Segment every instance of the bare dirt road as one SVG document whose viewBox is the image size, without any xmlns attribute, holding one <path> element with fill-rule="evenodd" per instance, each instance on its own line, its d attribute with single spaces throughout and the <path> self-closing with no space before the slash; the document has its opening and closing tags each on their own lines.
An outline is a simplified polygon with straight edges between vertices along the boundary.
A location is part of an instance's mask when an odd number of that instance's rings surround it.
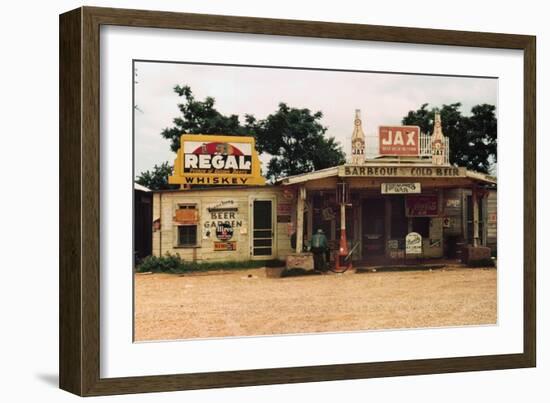
<svg viewBox="0 0 550 403">
<path fill-rule="evenodd" d="M 216 337 L 387 329 L 492 324 L 497 322 L 497 273 L 495 269 L 454 268 L 445 270 L 354 274 L 350 272 L 340 275 L 324 275 L 283 278 L 266 278 L 264 269 L 236 271 L 203 275 L 135 274 L 135 341 Z"/>
</svg>

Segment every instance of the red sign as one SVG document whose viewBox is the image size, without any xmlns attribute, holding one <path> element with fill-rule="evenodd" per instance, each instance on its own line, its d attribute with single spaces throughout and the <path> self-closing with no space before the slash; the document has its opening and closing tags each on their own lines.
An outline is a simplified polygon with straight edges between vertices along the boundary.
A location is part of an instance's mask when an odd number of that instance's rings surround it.
<svg viewBox="0 0 550 403">
<path fill-rule="evenodd" d="M 293 204 L 287 203 L 278 203 L 277 206 L 277 215 L 286 215 L 290 216 L 291 215 L 292 205 Z"/>
<path fill-rule="evenodd" d="M 379 155 L 405 156 L 418 156 L 420 152 L 420 128 L 417 126 L 379 126 Z"/>
<path fill-rule="evenodd" d="M 437 195 L 417 195 L 415 196 L 406 196 L 405 201 L 406 217 L 432 217 L 438 215 L 438 199 Z"/>
<path fill-rule="evenodd" d="M 235 251 L 236 249 L 236 243 L 235 241 L 231 241 L 229 242 L 214 242 L 214 251 Z"/>
</svg>

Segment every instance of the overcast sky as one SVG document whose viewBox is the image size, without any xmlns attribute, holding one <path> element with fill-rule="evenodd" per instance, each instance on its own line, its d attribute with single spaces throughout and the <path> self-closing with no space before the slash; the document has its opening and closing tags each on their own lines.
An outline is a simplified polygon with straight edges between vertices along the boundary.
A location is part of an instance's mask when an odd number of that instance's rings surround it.
<svg viewBox="0 0 550 403">
<path fill-rule="evenodd" d="M 289 106 L 323 112 L 322 124 L 328 128 L 327 135 L 335 137 L 341 144 L 346 154 L 350 155 L 350 145 L 355 109 L 361 109 L 364 132 L 368 136 L 376 136 L 379 125 L 398 125 L 409 110 L 417 110 L 424 102 L 434 106 L 458 102 L 463 104 L 463 114 L 469 115 L 472 106 L 483 103 L 497 105 L 497 79 L 430 76 L 358 72 L 346 72 L 227 66 L 219 66 L 167 63 L 136 62 L 135 102 L 139 109 L 135 113 L 135 175 L 167 160 L 172 164 L 176 154 L 170 151 L 169 141 L 161 137 L 160 133 L 164 128 L 173 126 L 173 119 L 181 114 L 176 106 L 183 100 L 172 91 L 175 85 L 190 85 L 196 100 L 202 100 L 209 95 L 216 99 L 215 107 L 224 115 L 238 114 L 244 124 L 244 114 L 252 114 L 259 120 L 276 111 L 279 102 L 286 102 Z M 367 143 L 375 140 L 367 137 Z"/>
</svg>

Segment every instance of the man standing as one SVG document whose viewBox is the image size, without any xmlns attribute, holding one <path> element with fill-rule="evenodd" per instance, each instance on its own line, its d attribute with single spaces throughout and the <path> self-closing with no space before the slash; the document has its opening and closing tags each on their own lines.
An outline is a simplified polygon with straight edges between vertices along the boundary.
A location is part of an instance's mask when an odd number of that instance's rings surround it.
<svg viewBox="0 0 550 403">
<path fill-rule="evenodd" d="M 327 267 L 325 259 L 325 254 L 328 250 L 328 241 L 322 229 L 318 229 L 316 233 L 312 236 L 311 243 L 311 250 L 313 254 L 314 262 L 314 270 L 318 271 L 327 272 Z"/>
</svg>

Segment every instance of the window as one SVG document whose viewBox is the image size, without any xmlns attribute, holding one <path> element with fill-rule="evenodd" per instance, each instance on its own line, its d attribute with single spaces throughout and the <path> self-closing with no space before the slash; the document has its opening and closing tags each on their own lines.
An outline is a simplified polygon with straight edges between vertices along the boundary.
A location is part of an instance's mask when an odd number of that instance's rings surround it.
<svg viewBox="0 0 550 403">
<path fill-rule="evenodd" d="M 187 247 L 192 247 L 197 245 L 197 225 L 178 225 L 178 246 Z"/>
<path fill-rule="evenodd" d="M 175 212 L 174 221 L 177 230 L 176 237 L 176 247 L 194 247 L 198 246 L 198 231 L 199 219 L 197 205 L 193 203 L 177 203 Z"/>
</svg>

